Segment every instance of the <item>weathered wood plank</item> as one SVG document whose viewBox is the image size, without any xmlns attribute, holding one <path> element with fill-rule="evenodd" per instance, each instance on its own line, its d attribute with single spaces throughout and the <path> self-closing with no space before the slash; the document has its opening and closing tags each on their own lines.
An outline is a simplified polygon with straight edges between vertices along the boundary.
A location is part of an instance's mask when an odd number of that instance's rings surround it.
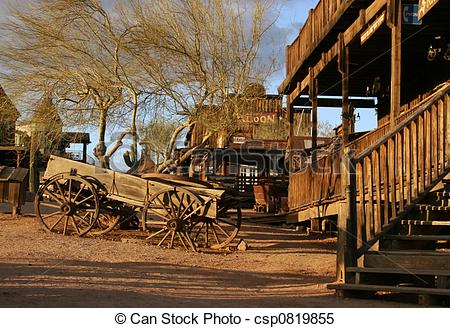
<svg viewBox="0 0 450 328">
<path fill-rule="evenodd" d="M 420 177 L 420 186 L 419 191 L 422 192 L 425 190 L 426 182 L 425 166 L 426 158 L 426 146 L 424 137 L 426 137 L 425 126 L 425 119 L 424 115 L 422 115 L 418 117 L 419 128 L 418 139 L 419 148 L 418 146 L 419 153 L 419 157 L 418 155 L 419 161 L 418 160 L 419 165 Z"/>
<path fill-rule="evenodd" d="M 410 204 L 412 199 L 411 184 L 412 177 L 411 170 L 411 162 L 413 155 L 412 157 L 411 146 L 411 125 L 405 128 L 404 139 L 404 151 L 405 173 L 405 186 L 406 200 L 406 204 Z"/>
<path fill-rule="evenodd" d="M 444 104 L 442 99 L 438 101 L 437 111 L 438 109 L 438 127 L 437 131 L 438 135 L 438 175 L 440 175 L 444 172 L 445 164 L 445 142 L 446 134 L 445 136 L 444 115 L 445 117 L 444 108 Z"/>
<path fill-rule="evenodd" d="M 391 137 L 388 142 L 388 156 L 390 165 L 389 166 L 389 175 L 390 183 L 389 181 L 390 189 L 390 193 L 391 213 L 391 217 L 397 217 L 397 197 L 396 179 L 397 169 L 395 164 L 396 158 L 396 146 L 395 137 Z"/>
<path fill-rule="evenodd" d="M 381 168 L 381 151 L 379 150 L 373 153 L 372 158 L 372 163 L 375 163 L 374 168 L 375 187 L 376 207 L 376 215 L 374 219 L 374 229 L 375 233 L 379 233 L 381 231 L 382 223 L 382 205 L 381 174 L 380 172 Z"/>
<path fill-rule="evenodd" d="M 398 164 L 398 177 L 399 183 L 398 187 L 399 193 L 398 191 L 399 197 L 398 196 L 399 202 L 399 210 L 400 212 L 404 210 L 404 204 L 405 206 L 404 199 L 405 199 L 404 186 L 405 171 L 404 170 L 404 152 L 403 154 L 404 144 L 403 142 L 404 138 L 404 132 L 402 131 L 396 135 L 397 151 L 397 153 L 396 160 Z"/>
<path fill-rule="evenodd" d="M 448 118 L 450 106 L 448 106 L 447 99 L 447 95 L 443 97 L 443 126 L 444 136 L 442 141 L 443 145 L 443 149 L 444 169 L 445 171 L 450 165 L 450 163 L 448 159 L 449 153 L 450 153 L 449 142 L 450 137 L 448 135 L 450 132 L 448 125 L 449 124 L 449 116 Z"/>
<path fill-rule="evenodd" d="M 391 127 L 395 127 L 395 121 L 399 114 L 401 103 L 401 73 L 402 49 L 401 45 L 402 25 L 402 9 L 400 1 L 390 1 L 392 11 L 395 16 L 392 23 L 391 30 L 391 75 L 390 98 L 390 117 Z M 388 12 L 388 21 L 390 16 Z"/>
<path fill-rule="evenodd" d="M 381 167 L 383 186 L 384 206 L 384 212 L 382 224 L 383 225 L 388 224 L 390 215 L 389 206 L 389 174 L 388 155 L 387 144 L 383 144 L 382 146 L 381 144 L 381 164 L 380 169 Z"/>
<path fill-rule="evenodd" d="M 364 177 L 364 172 L 365 170 L 363 162 L 356 163 L 357 190 L 357 193 L 359 197 L 359 200 L 357 208 L 357 213 L 358 213 L 356 222 L 357 226 L 356 230 L 357 234 L 357 248 L 361 248 L 363 245 L 363 243 L 366 239 L 365 218 L 366 216 L 365 204 Z"/>
<path fill-rule="evenodd" d="M 366 237 L 368 240 L 372 239 L 375 233 L 374 230 L 374 206 L 373 183 L 373 165 L 372 158 L 368 156 L 365 160 L 366 173 L 366 178 L 367 184 L 366 184 L 368 191 L 367 202 L 366 225 Z"/>
<path fill-rule="evenodd" d="M 413 198 L 417 198 L 419 194 L 419 176 L 418 155 L 419 151 L 418 138 L 418 120 L 416 120 L 412 122 L 411 138 L 411 142 L 410 146 L 412 151 L 412 164 L 413 186 L 413 193 L 412 191 Z"/>
</svg>

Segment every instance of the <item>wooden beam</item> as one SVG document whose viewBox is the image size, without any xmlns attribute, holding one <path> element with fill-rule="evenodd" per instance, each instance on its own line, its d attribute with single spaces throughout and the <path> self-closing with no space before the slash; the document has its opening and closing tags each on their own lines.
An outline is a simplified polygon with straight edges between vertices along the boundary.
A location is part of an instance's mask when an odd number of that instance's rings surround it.
<svg viewBox="0 0 450 328">
<path fill-rule="evenodd" d="M 290 102 L 292 105 L 298 100 L 302 93 L 302 91 L 307 87 L 302 87 L 301 83 L 297 83 L 297 86 L 289 96 L 290 98 Z M 309 75 L 308 76 L 309 78 Z"/>
<path fill-rule="evenodd" d="M 376 107 L 375 102 L 373 98 L 353 98 L 349 95 L 349 101 L 353 108 L 366 108 L 371 109 Z M 342 99 L 338 98 L 334 98 L 323 96 L 318 97 L 318 107 L 323 107 L 342 108 Z M 299 109 L 297 108 L 294 110 L 301 111 L 304 109 L 309 109 L 311 105 L 309 98 L 302 95 L 293 103 L 290 103 L 295 107 L 302 107 Z"/>
<path fill-rule="evenodd" d="M 440 1 L 438 0 L 419 0 L 419 4 L 418 19 L 421 20 L 431 9 L 434 6 Z"/>
<path fill-rule="evenodd" d="M 298 61 L 294 68 L 289 73 L 286 78 L 278 88 L 278 92 L 281 94 L 285 94 L 290 93 L 293 87 L 292 85 L 292 81 L 298 73 L 298 72 L 302 67 L 306 59 L 310 57 L 313 52 L 335 26 L 344 13 L 350 8 L 354 1 L 343 1 L 341 0 L 333 12 L 327 24 L 322 29 L 320 35 L 316 35 L 313 42 L 309 46 L 307 50 Z M 304 25 L 311 24 L 310 18 L 308 18 Z M 298 39 L 296 39 L 296 42 L 300 42 Z M 311 14 L 314 12 L 312 9 Z M 387 0 L 380 0 L 385 1 Z"/>
<path fill-rule="evenodd" d="M 342 33 L 339 36 L 339 54 L 338 63 L 339 71 L 342 77 L 342 115 L 342 135 L 343 143 L 346 144 L 349 142 L 350 126 L 352 117 L 352 113 L 350 113 L 349 92 L 349 47 L 346 47 L 344 43 L 344 37 Z"/>
<path fill-rule="evenodd" d="M 37 144 L 37 135 L 36 131 L 32 131 L 31 134 L 29 160 L 29 190 L 32 192 L 37 192 L 39 185 L 39 178 L 37 164 L 37 155 L 38 151 Z"/>
<path fill-rule="evenodd" d="M 354 22 L 344 33 L 344 45 L 348 46 L 355 38 L 359 36 L 361 32 L 365 27 L 366 23 L 372 20 L 386 5 L 387 0 L 377 0 L 365 10 L 361 10 L 360 13 L 359 19 Z M 313 71 L 316 77 L 334 60 L 338 57 L 339 49 L 339 41 L 337 41 L 330 49 L 322 54 L 321 59 L 313 66 Z M 304 92 L 304 91 L 309 85 L 310 78 L 308 73 L 308 75 L 304 77 L 302 81 L 297 83 L 292 93 L 299 95 Z M 287 81 L 291 81 L 294 77 L 293 74 L 288 78 L 287 78 L 279 88 L 279 92 L 283 93 L 286 88 L 288 88 Z M 293 83 L 289 82 L 290 86 Z"/>
<path fill-rule="evenodd" d="M 21 146 L 0 146 L 0 151 L 25 151 L 26 149 L 25 147 Z"/>
<path fill-rule="evenodd" d="M 402 11 L 401 0 L 389 0 L 388 12 L 387 17 L 388 26 L 391 25 L 391 70 L 390 103 L 390 119 L 391 127 L 395 127 L 395 120 L 399 114 L 401 103 L 401 45 Z"/>
<path fill-rule="evenodd" d="M 355 224 L 356 220 L 356 175 L 355 166 L 352 158 L 353 156 L 353 151 L 349 148 L 344 148 L 344 152 L 341 163 L 342 194 L 346 199 L 340 203 L 337 225 L 338 230 L 337 249 L 337 262 L 336 281 L 348 282 L 348 277 L 346 277 L 346 272 L 348 267 L 354 267 L 356 264 L 356 242 L 355 238 L 356 234 Z"/>
<path fill-rule="evenodd" d="M 293 169 L 292 168 L 292 160 L 293 156 L 292 152 L 294 143 L 294 114 L 293 107 L 292 105 L 290 96 L 288 95 L 286 100 L 287 112 L 289 120 L 289 135 L 287 149 L 289 150 L 288 154 L 288 158 L 289 170 Z"/>
<path fill-rule="evenodd" d="M 317 99 L 318 93 L 318 82 L 313 73 L 312 68 L 310 68 L 309 77 L 310 75 L 310 80 L 309 84 L 310 86 L 309 91 L 309 95 L 312 106 L 312 160 L 313 166 L 317 162 L 317 147 L 318 125 L 318 103 Z"/>
</svg>

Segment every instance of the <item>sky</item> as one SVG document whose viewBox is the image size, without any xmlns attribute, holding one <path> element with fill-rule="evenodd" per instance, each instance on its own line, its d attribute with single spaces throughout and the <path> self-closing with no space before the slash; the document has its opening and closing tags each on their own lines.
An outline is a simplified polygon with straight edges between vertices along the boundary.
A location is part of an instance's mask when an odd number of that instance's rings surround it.
<svg viewBox="0 0 450 328">
<path fill-rule="evenodd" d="M 278 18 L 275 25 L 271 31 L 269 37 L 276 41 L 281 48 L 278 53 L 280 57 L 283 68 L 272 76 L 266 87 L 268 93 L 277 93 L 277 88 L 285 78 L 285 72 L 284 68 L 285 58 L 285 47 L 293 41 L 297 36 L 303 24 L 308 16 L 308 11 L 316 6 L 319 0 L 274 0 L 279 12 L 275 9 L 272 14 L 274 18 L 279 14 Z M 375 127 L 376 121 L 374 111 L 370 110 L 359 111 L 361 118 L 356 124 L 357 131 L 369 130 Z M 329 109 L 324 110 L 319 108 L 318 116 L 320 121 L 329 121 L 334 127 L 341 123 L 341 119 L 340 114 L 341 108 Z M 0 0 L 0 21 L 7 16 L 6 4 L 11 1 L 15 5 L 23 4 L 31 0 Z M 114 0 L 101 0 L 107 5 L 111 4 Z M 269 47 L 263 50 L 264 57 L 264 51 L 271 52 L 274 50 Z M 95 140 L 95 131 L 91 137 L 92 142 Z M 90 145 L 94 146 L 95 141 Z"/>
<path fill-rule="evenodd" d="M 282 54 L 280 52 L 281 62 L 284 66 L 285 53 L 284 52 L 285 46 L 292 42 L 298 34 L 300 29 L 307 17 L 309 9 L 313 8 L 317 4 L 318 0 L 273 0 L 276 5 L 272 15 L 275 16 L 278 14 L 278 9 L 280 9 L 279 16 L 274 27 L 270 32 L 270 38 L 274 38 L 282 48 Z M 285 76 L 285 72 L 283 68 L 268 82 L 267 89 L 268 93 L 277 93 L 277 87 L 283 80 Z M 7 16 L 7 4 L 12 3 L 16 6 L 25 4 L 31 0 L 0 0 L 0 21 Z M 102 0 L 103 3 L 110 6 L 115 0 Z M 267 49 L 268 51 L 273 49 Z"/>
</svg>

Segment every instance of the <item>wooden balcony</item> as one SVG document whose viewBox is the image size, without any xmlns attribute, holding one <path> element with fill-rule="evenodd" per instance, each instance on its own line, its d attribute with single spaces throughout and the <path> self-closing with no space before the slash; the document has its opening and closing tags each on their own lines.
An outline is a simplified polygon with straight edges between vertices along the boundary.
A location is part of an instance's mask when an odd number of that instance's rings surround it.
<svg viewBox="0 0 450 328">
<path fill-rule="evenodd" d="M 358 16 L 359 10 L 368 6 L 373 0 L 320 0 L 315 9 L 311 9 L 308 17 L 299 34 L 292 44 L 287 47 L 286 52 L 286 79 L 279 88 L 279 92 L 286 94 L 290 92 L 291 87 L 295 87 L 295 83 L 290 82 L 298 82 L 296 76 L 300 70 L 307 72 L 306 68 L 307 64 L 314 64 L 314 57 L 320 58 L 322 52 L 329 46 L 336 42 L 338 34 L 346 30 Z"/>
</svg>

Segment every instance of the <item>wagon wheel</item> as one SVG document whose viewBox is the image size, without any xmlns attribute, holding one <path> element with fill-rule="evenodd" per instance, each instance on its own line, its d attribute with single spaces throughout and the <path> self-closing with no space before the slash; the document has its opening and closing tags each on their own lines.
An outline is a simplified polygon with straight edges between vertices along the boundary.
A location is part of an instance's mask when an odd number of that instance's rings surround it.
<svg viewBox="0 0 450 328">
<path fill-rule="evenodd" d="M 120 218 L 119 222 L 121 231 L 122 230 L 139 230 L 141 222 L 142 213 L 141 212 L 142 208 L 131 206 L 127 206 L 126 208 L 122 208 L 120 212 Z"/>
<path fill-rule="evenodd" d="M 118 215 L 114 215 L 110 213 L 100 213 L 98 218 L 96 222 L 92 228 L 89 232 L 90 235 L 94 236 L 98 236 L 106 234 L 113 230 L 118 224 L 122 216 Z"/>
<path fill-rule="evenodd" d="M 102 201 L 105 199 L 108 194 L 108 191 L 104 184 L 103 184 L 96 178 L 92 176 L 86 175 L 84 175 L 80 177 L 86 180 L 90 183 L 92 184 L 92 185 L 95 189 L 99 197 L 99 200 Z"/>
<path fill-rule="evenodd" d="M 242 217 L 240 208 L 233 210 L 218 210 L 218 215 L 216 218 L 198 217 L 196 221 L 191 225 L 190 235 L 195 245 L 202 248 L 219 249 L 223 248 L 230 244 L 237 235 L 240 229 Z"/>
<path fill-rule="evenodd" d="M 106 234 L 113 230 L 117 225 L 121 217 L 117 215 L 110 213 L 112 211 L 105 211 L 105 206 L 102 206 L 99 215 L 98 219 L 92 228 L 89 232 L 89 235 L 98 236 Z M 87 175 L 81 177 L 86 180 L 92 184 L 96 190 L 99 197 L 100 203 L 103 205 L 108 202 L 107 198 L 108 192 L 107 188 L 96 178 L 92 176 Z"/>
<path fill-rule="evenodd" d="M 197 220 L 197 217 L 201 215 L 204 208 L 203 203 L 199 197 L 192 192 L 182 188 L 164 189 L 155 194 L 149 199 L 144 208 L 142 214 L 142 226 L 144 230 L 149 231 L 150 235 L 146 239 L 158 242 L 157 245 L 172 248 L 177 244 L 183 246 L 186 250 L 191 249 L 196 252 L 196 248 L 189 235 L 190 225 Z"/>
<path fill-rule="evenodd" d="M 94 186 L 84 178 L 67 174 L 61 174 L 52 177 L 42 185 L 35 197 L 35 212 L 46 231 L 67 235 L 76 235 L 81 236 L 85 234 L 95 225 L 99 215 L 100 204 L 98 195 Z"/>
</svg>

